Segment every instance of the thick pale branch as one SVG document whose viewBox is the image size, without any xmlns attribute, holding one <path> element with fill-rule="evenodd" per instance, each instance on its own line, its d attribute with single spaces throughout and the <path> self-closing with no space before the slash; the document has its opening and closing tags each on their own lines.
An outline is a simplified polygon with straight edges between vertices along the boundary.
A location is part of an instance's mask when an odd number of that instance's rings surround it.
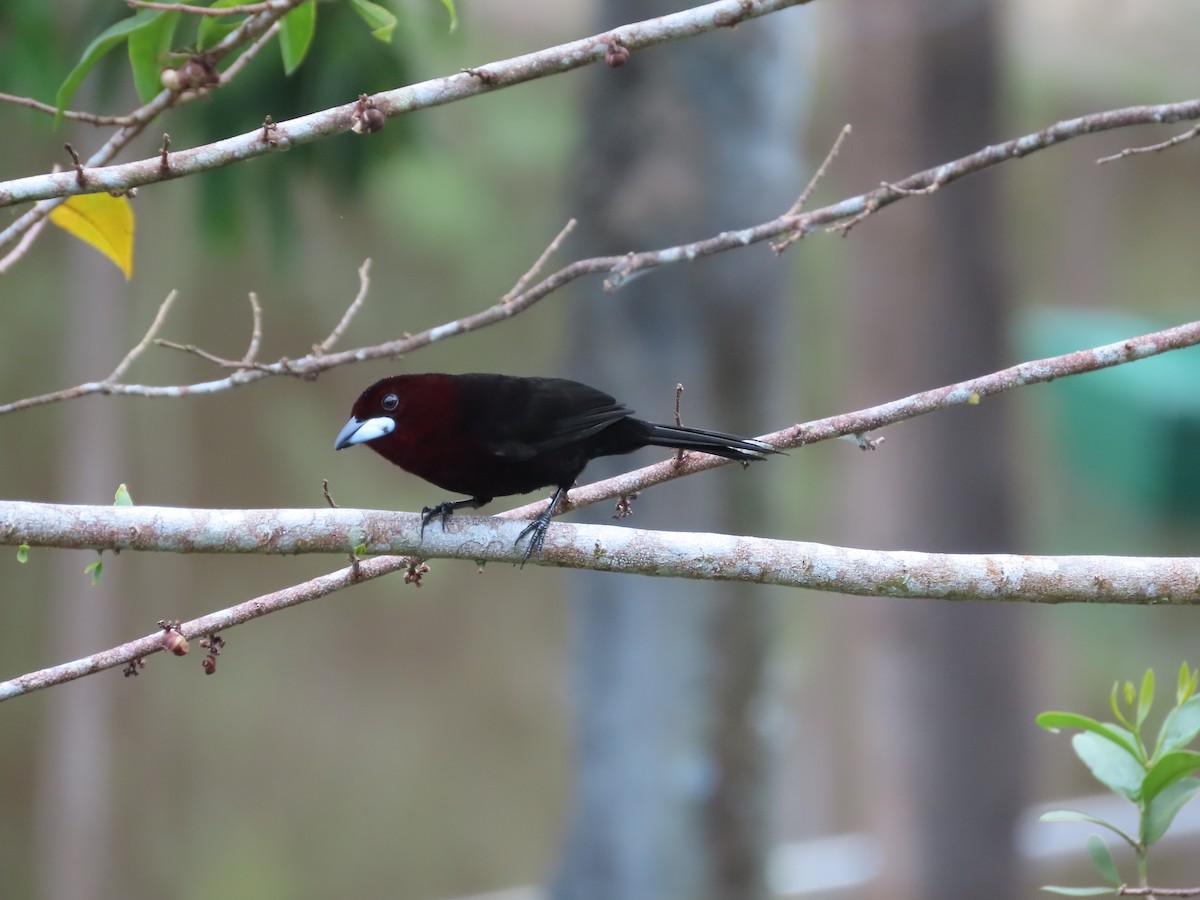
<svg viewBox="0 0 1200 900">
<path fill-rule="evenodd" d="M 864 550 L 813 543 L 716 534 L 651 531 L 622 527 L 559 523 L 550 530 L 543 553 L 530 562 L 548 565 L 659 576 L 755 582 L 862 595 L 914 598 L 1169 604 L 1200 604 L 1200 559 L 1095 556 L 1044 557 L 985 554 L 976 555 Z M 445 528 L 429 527 L 422 538 L 418 514 L 346 509 L 201 510 L 163 507 L 76 506 L 0 500 L 0 545 L 193 553 L 343 553 L 360 546 L 368 553 L 519 563 L 525 548 L 515 545 L 523 523 L 492 517 L 454 516 Z"/>
</svg>

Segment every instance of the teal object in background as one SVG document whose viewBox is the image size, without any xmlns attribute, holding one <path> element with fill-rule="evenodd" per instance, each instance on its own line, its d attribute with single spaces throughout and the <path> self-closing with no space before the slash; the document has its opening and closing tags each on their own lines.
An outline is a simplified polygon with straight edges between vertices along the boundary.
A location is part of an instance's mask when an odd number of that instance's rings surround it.
<svg viewBox="0 0 1200 900">
<path fill-rule="evenodd" d="M 1050 415 L 1050 429 L 1068 467 L 1079 477 L 1150 513 L 1200 520 L 1200 348 L 1188 348 L 1113 368 L 1053 382 L 1038 398 Z M 1149 333 L 1170 325 L 1137 316 L 1091 310 L 1038 309 L 1022 317 L 1016 331 L 1016 346 L 1023 359 L 1045 358 Z"/>
</svg>

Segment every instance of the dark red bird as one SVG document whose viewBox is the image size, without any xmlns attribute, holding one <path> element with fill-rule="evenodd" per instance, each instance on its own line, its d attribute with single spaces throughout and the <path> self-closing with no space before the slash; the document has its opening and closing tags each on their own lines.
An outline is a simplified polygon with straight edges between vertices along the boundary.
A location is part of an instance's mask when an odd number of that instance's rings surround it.
<svg viewBox="0 0 1200 900">
<path fill-rule="evenodd" d="M 422 510 L 422 528 L 438 516 L 444 521 L 456 509 L 481 507 L 496 497 L 525 493 L 547 486 L 556 487 L 550 505 L 522 531 L 518 541 L 530 535 L 525 560 L 539 550 L 556 506 L 592 458 L 623 454 L 648 446 L 695 450 L 734 460 L 760 460 L 777 451 L 765 442 L 712 431 L 649 423 L 633 417 L 631 412 L 607 393 L 567 379 L 517 377 L 494 374 L 414 374 L 384 378 L 366 389 L 354 404 L 351 418 L 335 439 L 335 450 L 364 442 L 387 460 L 447 491 L 468 495 L 469 499 L 449 501 Z"/>
</svg>

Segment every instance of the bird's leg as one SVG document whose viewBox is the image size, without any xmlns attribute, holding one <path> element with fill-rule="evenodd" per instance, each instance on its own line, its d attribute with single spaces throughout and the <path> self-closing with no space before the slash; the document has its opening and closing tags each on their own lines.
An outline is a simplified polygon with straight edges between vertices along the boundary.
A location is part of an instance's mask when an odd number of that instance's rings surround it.
<svg viewBox="0 0 1200 900">
<path fill-rule="evenodd" d="M 492 497 L 485 498 L 476 497 L 457 501 L 447 501 L 432 507 L 423 507 L 421 515 L 421 536 L 422 540 L 425 527 L 435 518 L 440 518 L 444 531 L 448 517 L 456 510 L 464 508 L 476 509 L 492 501 Z"/>
<path fill-rule="evenodd" d="M 514 546 L 520 543 L 528 535 L 529 539 L 526 551 L 522 559 L 521 568 L 535 554 L 539 552 L 544 542 L 545 535 L 559 501 L 566 493 L 569 488 L 560 486 L 553 495 L 547 508 L 537 515 L 520 533 Z"/>
</svg>

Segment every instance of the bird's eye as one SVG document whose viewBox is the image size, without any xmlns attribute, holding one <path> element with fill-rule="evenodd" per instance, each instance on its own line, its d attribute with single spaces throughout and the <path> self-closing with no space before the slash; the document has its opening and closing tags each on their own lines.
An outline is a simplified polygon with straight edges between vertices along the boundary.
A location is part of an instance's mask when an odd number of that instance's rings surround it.
<svg viewBox="0 0 1200 900">
<path fill-rule="evenodd" d="M 383 399 L 381 405 L 385 411 L 394 411 L 398 406 L 399 402 L 396 394 L 388 394 Z"/>
</svg>

